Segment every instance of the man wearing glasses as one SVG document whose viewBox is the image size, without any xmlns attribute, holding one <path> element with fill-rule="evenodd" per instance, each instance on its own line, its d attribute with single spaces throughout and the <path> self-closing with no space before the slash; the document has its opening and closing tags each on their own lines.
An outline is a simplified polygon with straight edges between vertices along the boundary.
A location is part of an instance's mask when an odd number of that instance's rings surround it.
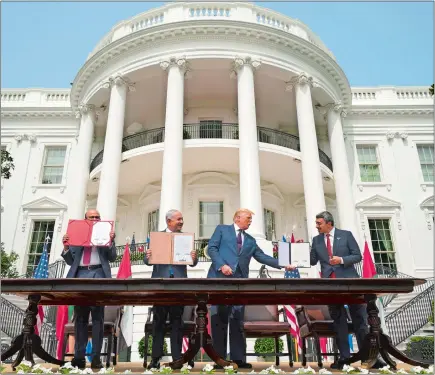
<svg viewBox="0 0 435 375">
<path fill-rule="evenodd" d="M 115 233 L 111 231 L 110 236 L 112 245 L 108 247 L 97 246 L 89 247 L 67 245 L 69 238 L 68 233 L 63 236 L 64 250 L 61 255 L 70 268 L 66 278 L 111 278 L 110 262 L 115 261 L 116 257 L 116 249 L 114 241 L 115 237 Z M 89 315 L 91 312 L 92 318 L 92 354 L 91 369 L 101 369 L 103 366 L 100 359 L 101 347 L 102 349 L 104 322 L 104 306 L 74 306 L 75 326 L 75 346 L 74 357 L 71 364 L 81 369 L 86 368 L 85 353 L 88 337 L 88 325 Z M 100 221 L 100 215 L 97 210 L 91 209 L 86 212 L 85 219 L 92 221 Z"/>
</svg>

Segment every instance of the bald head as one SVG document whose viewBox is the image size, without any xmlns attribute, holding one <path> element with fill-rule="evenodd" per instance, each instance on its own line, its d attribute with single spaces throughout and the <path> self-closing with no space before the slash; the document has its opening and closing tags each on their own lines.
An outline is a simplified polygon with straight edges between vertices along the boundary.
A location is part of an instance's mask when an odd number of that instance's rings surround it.
<svg viewBox="0 0 435 375">
<path fill-rule="evenodd" d="M 100 213 L 95 209 L 91 209 L 87 211 L 85 215 L 85 219 L 88 220 L 94 221 L 98 221 L 102 218 L 100 218 Z"/>
</svg>

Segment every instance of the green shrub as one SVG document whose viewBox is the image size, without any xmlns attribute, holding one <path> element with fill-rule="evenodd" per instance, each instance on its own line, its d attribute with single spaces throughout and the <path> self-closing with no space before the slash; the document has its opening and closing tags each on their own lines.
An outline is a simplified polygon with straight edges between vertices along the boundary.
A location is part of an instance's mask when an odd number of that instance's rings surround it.
<svg viewBox="0 0 435 375">
<path fill-rule="evenodd" d="M 434 357 L 434 336 L 413 336 L 407 344 L 406 352 L 407 356 L 413 359 L 422 361 L 426 362 L 429 361 L 433 361 Z"/>
<path fill-rule="evenodd" d="M 140 358 L 144 358 L 144 354 L 145 346 L 144 341 L 145 337 L 144 337 L 139 341 L 138 346 L 138 350 L 140 357 Z M 148 342 L 148 355 L 151 355 L 152 351 L 152 345 L 153 339 L 152 335 L 149 335 Z M 164 340 L 164 344 L 163 349 L 164 355 L 167 355 L 168 351 L 166 340 Z"/>
<path fill-rule="evenodd" d="M 434 322 L 434 304 L 435 300 L 434 302 L 433 300 L 431 310 L 431 314 L 429 318 L 429 324 L 430 322 L 433 326 Z"/>
<path fill-rule="evenodd" d="M 254 349 L 255 353 L 259 354 L 274 353 L 275 353 L 275 339 L 273 338 L 257 338 L 255 342 Z M 284 348 L 284 344 L 281 338 L 278 341 L 278 353 L 282 353 Z"/>
</svg>

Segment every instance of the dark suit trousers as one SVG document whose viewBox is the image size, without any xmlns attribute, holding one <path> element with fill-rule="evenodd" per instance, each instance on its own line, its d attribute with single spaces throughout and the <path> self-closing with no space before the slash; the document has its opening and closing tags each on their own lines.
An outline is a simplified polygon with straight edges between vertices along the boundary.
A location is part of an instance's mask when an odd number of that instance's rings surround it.
<svg viewBox="0 0 435 375">
<path fill-rule="evenodd" d="M 92 320 L 92 358 L 100 356 L 103 341 L 104 327 L 104 306 L 74 306 L 75 324 L 75 352 L 74 357 L 77 359 L 85 359 L 85 352 L 88 340 L 88 327 L 89 315 L 91 312 Z M 102 268 L 94 270 L 78 270 L 75 278 L 104 278 L 104 272 Z"/>
<path fill-rule="evenodd" d="M 230 346 L 230 359 L 233 361 L 241 361 L 246 362 L 246 340 L 244 330 L 244 305 L 217 305 L 215 306 L 211 306 L 211 330 L 213 345 L 218 354 L 223 358 L 226 358 L 227 354 L 227 343 L 228 325 L 229 323 Z M 239 270 L 237 269 L 233 277 L 241 278 L 242 276 Z"/>
<path fill-rule="evenodd" d="M 183 327 L 182 314 L 183 316 L 184 306 L 153 306 L 153 329 L 152 358 L 161 358 L 164 354 L 163 350 L 165 331 L 165 326 L 168 314 L 169 314 L 169 320 L 171 327 L 170 339 L 171 345 L 171 351 L 173 360 L 181 359 L 182 349 Z"/>
<path fill-rule="evenodd" d="M 347 314 L 343 305 L 329 305 L 329 309 L 333 323 L 333 328 L 336 335 L 337 344 L 340 354 L 340 359 L 348 358 L 351 356 L 348 338 L 348 333 Z M 357 342 L 359 348 L 361 348 L 364 339 L 368 332 L 366 305 L 364 304 L 352 304 L 348 305 Z"/>
</svg>

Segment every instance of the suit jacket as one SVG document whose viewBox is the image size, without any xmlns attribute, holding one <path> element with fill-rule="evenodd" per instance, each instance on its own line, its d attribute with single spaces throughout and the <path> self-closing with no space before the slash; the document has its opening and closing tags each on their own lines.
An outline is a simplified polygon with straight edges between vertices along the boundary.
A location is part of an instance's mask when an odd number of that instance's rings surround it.
<svg viewBox="0 0 435 375">
<path fill-rule="evenodd" d="M 169 278 L 171 274 L 170 267 L 172 267 L 172 273 L 174 278 L 187 278 L 187 265 L 171 265 L 161 264 L 152 265 L 153 269 L 151 278 Z M 144 262 L 146 265 L 150 265 L 145 253 Z M 193 265 L 190 265 L 190 267 L 196 266 L 198 262 L 198 258 L 197 257 Z M 162 232 L 166 232 L 166 229 L 162 231 Z"/>
<path fill-rule="evenodd" d="M 279 269 L 281 268 L 278 264 L 278 260 L 266 254 L 261 250 L 252 236 L 245 232 L 243 246 L 239 255 L 238 252 L 236 234 L 233 223 L 230 225 L 218 225 L 215 230 L 208 244 L 208 253 L 212 261 L 207 277 L 210 278 L 225 278 L 233 276 L 226 276 L 219 270 L 222 266 L 227 265 L 235 272 L 238 266 L 243 278 L 249 278 L 249 265 L 252 258 L 263 264 Z"/>
<path fill-rule="evenodd" d="M 71 267 L 66 277 L 69 278 L 75 278 L 77 274 L 78 268 L 80 265 L 81 257 L 82 259 L 83 246 L 70 246 L 69 251 L 65 252 L 63 251 L 61 255 L 64 259 L 67 264 L 71 266 Z M 117 256 L 116 252 L 116 248 L 113 242 L 111 247 L 97 247 L 99 254 L 101 264 L 104 272 L 105 278 L 111 278 L 111 273 L 110 266 L 109 262 L 115 261 Z"/>
<path fill-rule="evenodd" d="M 333 255 L 341 257 L 343 260 L 343 264 L 331 266 L 329 263 L 329 255 L 326 246 L 324 233 L 314 237 L 311 249 L 310 258 L 311 265 L 315 266 L 319 260 L 321 267 L 321 278 L 328 278 L 334 271 L 337 278 L 360 278 L 353 264 L 359 263 L 362 258 L 360 249 L 353 235 L 350 231 L 342 230 L 335 228 L 333 244 Z"/>
</svg>

